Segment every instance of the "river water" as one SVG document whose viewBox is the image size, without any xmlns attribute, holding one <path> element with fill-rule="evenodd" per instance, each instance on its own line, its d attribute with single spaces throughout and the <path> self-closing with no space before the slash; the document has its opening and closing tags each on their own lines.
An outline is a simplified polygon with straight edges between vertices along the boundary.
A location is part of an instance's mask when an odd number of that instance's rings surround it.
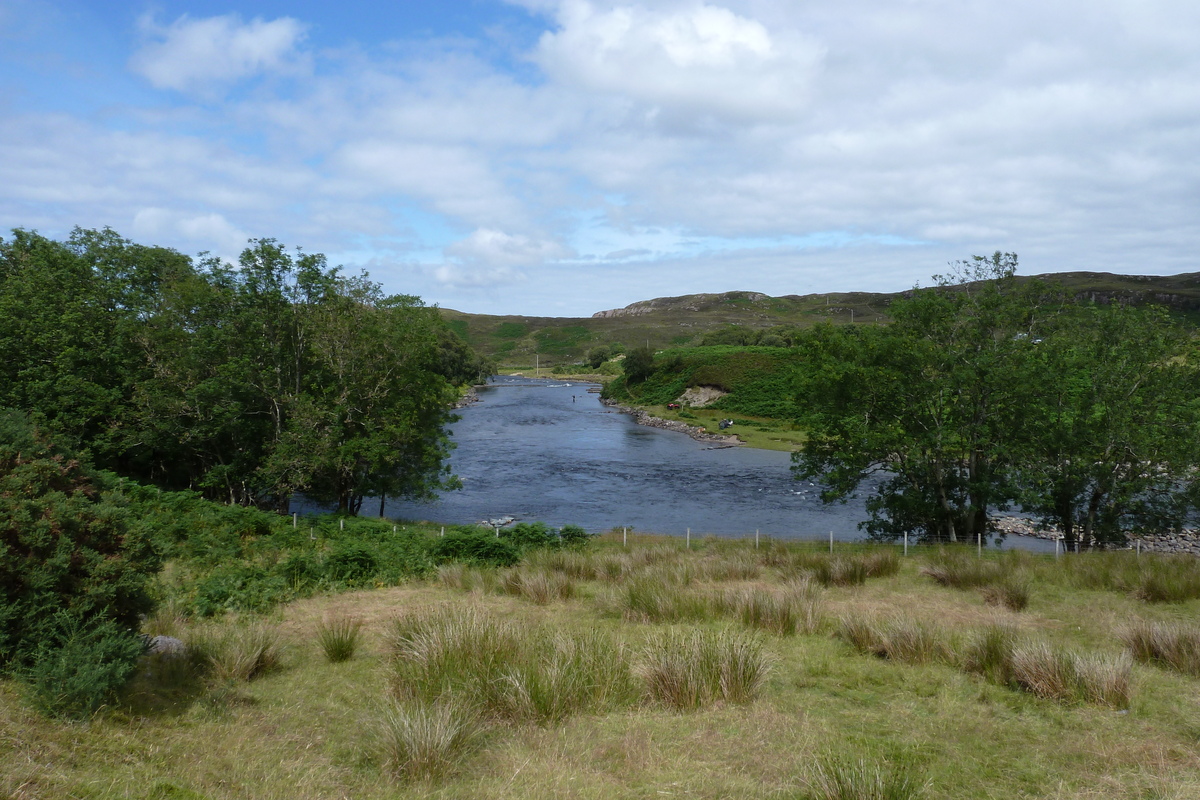
<svg viewBox="0 0 1200 800">
<path fill-rule="evenodd" d="M 793 539 L 863 539 L 857 526 L 866 516 L 862 493 L 844 504 L 822 504 L 817 485 L 792 479 L 789 453 L 738 447 L 715 448 L 680 433 L 637 425 L 632 418 L 601 405 L 589 384 L 500 376 L 477 392 L 481 401 L 459 411 L 461 419 L 452 426 L 452 471 L 462 479 L 464 487 L 430 503 L 388 500 L 385 516 L 457 525 L 512 515 L 518 521 L 542 521 L 555 527 L 574 523 L 593 533 L 625 526 L 641 532 L 702 536 L 750 537 L 758 530 L 763 536 Z M 1037 539 L 1009 536 L 1003 546 L 1052 551 L 1054 545 Z M 379 507 L 369 499 L 362 508 L 369 513 Z"/>
</svg>

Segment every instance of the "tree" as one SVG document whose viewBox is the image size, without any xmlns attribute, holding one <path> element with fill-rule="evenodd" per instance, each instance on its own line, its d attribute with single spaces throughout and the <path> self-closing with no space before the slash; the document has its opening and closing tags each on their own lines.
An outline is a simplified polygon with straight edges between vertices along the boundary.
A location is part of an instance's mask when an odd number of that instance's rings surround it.
<svg viewBox="0 0 1200 800">
<path fill-rule="evenodd" d="M 631 348 L 626 354 L 623 364 L 623 369 L 627 382 L 638 382 L 643 381 L 653 373 L 654 367 L 654 350 L 647 346 Z"/>
<path fill-rule="evenodd" d="M 1028 362 L 1021 381 L 1027 398 L 1023 406 L 1024 421 L 1013 444 L 1016 478 L 1022 507 L 1060 530 L 1068 549 L 1123 540 L 1128 532 L 1180 526 L 1185 509 L 1183 486 L 1191 478 L 1200 419 L 1197 408 L 1195 363 L 1185 356 L 1189 338 L 1160 310 L 1109 306 L 1077 308 L 1057 319 L 1055 328 L 1041 339 L 1022 342 Z"/>
<path fill-rule="evenodd" d="M 592 369 L 597 369 L 612 357 L 612 351 L 607 345 L 599 345 L 588 350 L 586 356 L 586 362 Z"/>
<path fill-rule="evenodd" d="M 1007 437 L 1020 414 L 1018 385 L 1014 382 L 1019 336 L 1035 324 L 1039 286 L 1022 288 L 1015 284 L 1016 255 L 999 253 L 954 264 L 950 276 L 937 276 L 938 287 L 918 291 L 892 305 L 894 324 L 885 328 L 817 328 L 803 343 L 809 365 L 800 380 L 797 404 L 807 410 L 802 421 L 811 432 L 804 449 L 793 458 L 797 477 L 818 478 L 827 484 L 826 502 L 849 496 L 870 473 L 885 475 L 879 491 L 866 502 L 872 518 L 863 525 L 874 537 L 895 538 L 909 531 L 929 540 L 968 541 L 988 530 L 990 510 L 1009 497 Z"/>
</svg>

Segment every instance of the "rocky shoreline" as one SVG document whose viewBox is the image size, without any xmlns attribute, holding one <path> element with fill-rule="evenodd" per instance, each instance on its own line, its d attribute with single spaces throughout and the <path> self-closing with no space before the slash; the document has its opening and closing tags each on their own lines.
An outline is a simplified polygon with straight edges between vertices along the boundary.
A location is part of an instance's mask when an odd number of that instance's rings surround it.
<svg viewBox="0 0 1200 800">
<path fill-rule="evenodd" d="M 1193 529 L 1185 529 L 1178 533 L 1171 532 L 1139 535 L 1142 551 L 1174 554 L 1178 553 L 1200 556 L 1200 531 Z M 1008 516 L 994 520 L 997 529 L 1002 533 L 1027 536 L 1051 541 L 1061 538 L 1061 533 L 1055 528 L 1040 528 L 1035 521 L 1025 518 Z M 1137 544 L 1131 544 L 1119 549 L 1134 549 Z"/>
<path fill-rule="evenodd" d="M 743 444 L 736 436 L 715 434 L 709 433 L 702 427 L 688 425 L 682 422 L 654 417 L 644 410 L 620 404 L 615 401 L 605 398 L 599 398 L 602 404 L 619 412 L 631 415 L 637 424 L 660 429 L 684 433 L 698 441 L 730 447 Z"/>
<path fill-rule="evenodd" d="M 476 389 L 479 387 L 473 386 L 452 405 L 452 409 L 460 409 L 480 401 Z"/>
</svg>

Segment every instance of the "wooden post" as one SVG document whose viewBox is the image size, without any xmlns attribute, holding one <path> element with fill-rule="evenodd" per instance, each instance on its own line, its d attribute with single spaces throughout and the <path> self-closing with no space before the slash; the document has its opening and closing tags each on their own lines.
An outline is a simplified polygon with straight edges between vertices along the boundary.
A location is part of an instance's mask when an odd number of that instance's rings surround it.
<svg viewBox="0 0 1200 800">
<path fill-rule="evenodd" d="M 686 537 L 686 548 L 690 550 L 690 528 L 691 527 L 687 528 Z"/>
<path fill-rule="evenodd" d="M 1137 558 L 1141 559 L 1140 558 L 1141 544 L 1141 540 L 1137 538 L 1136 542 Z"/>
<path fill-rule="evenodd" d="M 315 533 L 315 529 L 314 527 L 310 525 L 310 540 L 315 541 L 316 539 Z"/>
<path fill-rule="evenodd" d="M 627 537 L 628 529 L 626 526 L 623 530 L 623 547 L 627 549 Z"/>
<path fill-rule="evenodd" d="M 441 528 L 440 536 L 444 537 L 445 533 L 445 528 L 443 525 Z"/>
<path fill-rule="evenodd" d="M 393 533 L 395 534 L 397 531 L 397 526 L 395 525 L 393 525 Z"/>
<path fill-rule="evenodd" d="M 1054 539 L 1055 543 L 1055 554 L 1056 560 L 1060 558 L 1061 553 L 1060 552 L 1062 538 L 1061 536 Z"/>
<path fill-rule="evenodd" d="M 293 526 L 294 530 L 297 526 L 298 522 L 298 514 L 295 512 L 293 512 Z"/>
<path fill-rule="evenodd" d="M 982 531 L 977 534 L 977 539 L 978 557 L 982 558 Z"/>
<path fill-rule="evenodd" d="M 906 530 L 904 533 L 904 556 L 908 556 L 908 533 Z"/>
<path fill-rule="evenodd" d="M 344 517 L 339 519 L 340 530 L 344 531 L 344 521 L 345 521 Z"/>
<path fill-rule="evenodd" d="M 755 540 L 755 549 L 759 549 L 759 529 L 756 529 Z"/>
<path fill-rule="evenodd" d="M 834 550 L 834 534 L 832 529 L 829 534 L 829 549 L 831 555 Z"/>
</svg>

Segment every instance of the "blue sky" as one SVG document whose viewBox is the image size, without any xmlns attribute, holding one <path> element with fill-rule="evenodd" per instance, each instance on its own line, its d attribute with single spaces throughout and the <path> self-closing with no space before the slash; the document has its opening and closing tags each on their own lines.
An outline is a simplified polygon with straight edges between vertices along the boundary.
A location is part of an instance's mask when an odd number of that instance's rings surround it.
<svg viewBox="0 0 1200 800">
<path fill-rule="evenodd" d="M 1024 274 L 1077 270 L 1163 275 L 1200 270 L 1200 5 L 1180 0 L 941 1 L 847 0 L 837 4 L 775 0 L 679 1 L 529 0 L 426 3 L 210 2 L 115 3 L 74 0 L 0 0 L 0 236 L 19 226 L 62 237 L 74 227 L 111 227 L 133 240 L 235 259 L 249 237 L 271 237 L 371 275 L 389 290 L 470 312 L 578 316 L 658 296 L 740 289 L 774 294 L 904 289 L 945 270 L 945 262 L 998 250 L 1019 252 Z"/>
</svg>

